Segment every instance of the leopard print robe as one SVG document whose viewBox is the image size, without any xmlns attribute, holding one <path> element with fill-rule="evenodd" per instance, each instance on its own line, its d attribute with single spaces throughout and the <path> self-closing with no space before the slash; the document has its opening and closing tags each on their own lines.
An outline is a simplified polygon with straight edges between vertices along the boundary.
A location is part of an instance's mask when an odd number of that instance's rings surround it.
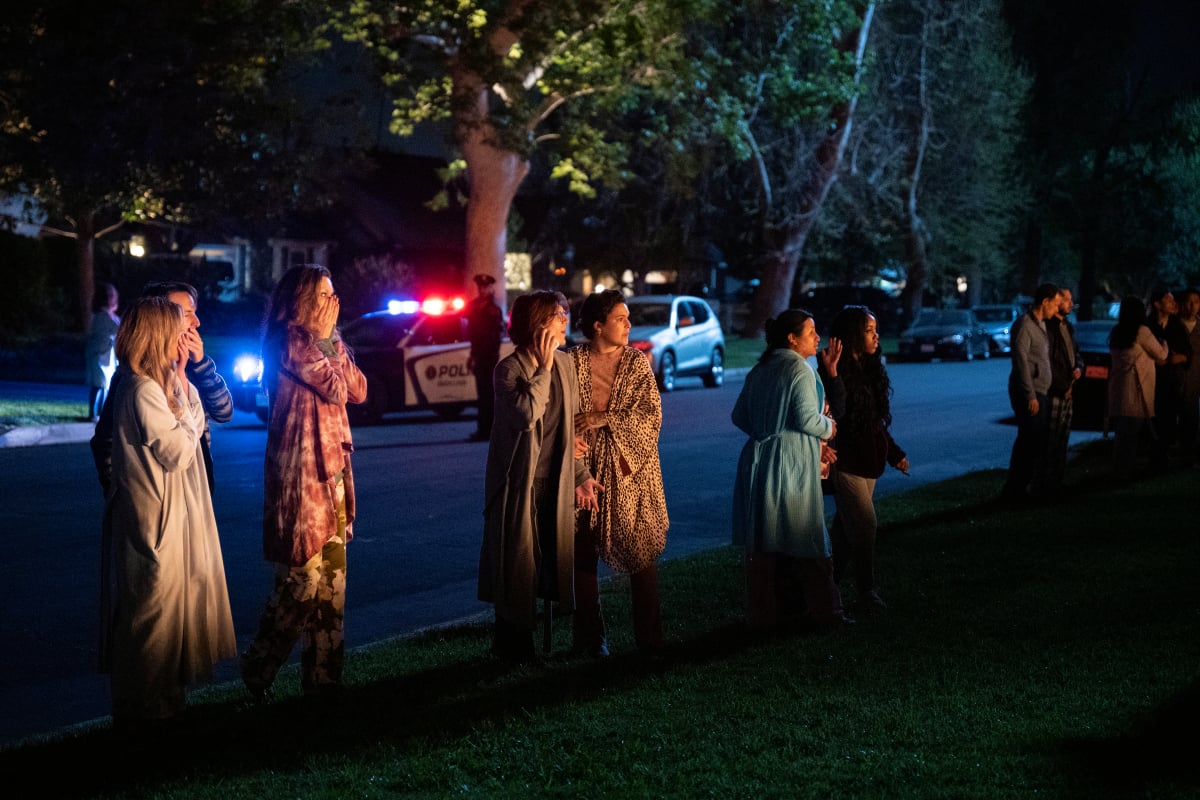
<svg viewBox="0 0 1200 800">
<path fill-rule="evenodd" d="M 596 439 L 587 456 L 591 473 L 604 488 L 599 498 L 600 512 L 578 512 L 590 515 L 588 519 L 580 517 L 579 524 L 587 524 L 596 531 L 600 558 L 617 573 L 634 574 L 653 564 L 664 550 L 669 523 L 657 443 L 662 419 L 660 395 L 647 359 L 640 351 L 626 346 L 617 367 L 607 409 L 609 425 L 595 431 Z M 569 349 L 578 376 L 582 412 L 592 411 L 590 354 L 586 345 Z"/>
</svg>

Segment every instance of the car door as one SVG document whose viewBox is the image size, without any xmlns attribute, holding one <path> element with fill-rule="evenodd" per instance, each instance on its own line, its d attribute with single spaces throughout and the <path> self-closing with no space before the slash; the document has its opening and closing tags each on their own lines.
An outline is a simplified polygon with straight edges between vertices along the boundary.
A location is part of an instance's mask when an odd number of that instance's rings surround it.
<svg viewBox="0 0 1200 800">
<path fill-rule="evenodd" d="M 705 322 L 708 316 L 706 310 L 701 305 L 690 300 L 682 299 L 677 301 L 675 322 L 677 337 L 677 353 L 678 369 L 682 372 L 691 372 L 700 368 L 707 361 L 707 350 L 704 339 Z"/>
<path fill-rule="evenodd" d="M 405 405 L 419 407 L 476 402 L 477 396 L 473 375 L 467 367 L 470 346 L 466 336 L 465 321 L 459 314 L 426 316 L 417 326 L 406 344 L 404 361 L 406 370 Z"/>
</svg>

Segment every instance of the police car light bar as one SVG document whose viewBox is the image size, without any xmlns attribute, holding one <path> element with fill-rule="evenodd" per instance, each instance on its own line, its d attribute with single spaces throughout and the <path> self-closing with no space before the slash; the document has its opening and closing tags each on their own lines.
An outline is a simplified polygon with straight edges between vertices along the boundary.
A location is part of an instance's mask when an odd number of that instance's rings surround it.
<svg viewBox="0 0 1200 800">
<path fill-rule="evenodd" d="M 412 314 L 417 312 L 420 308 L 420 304 L 414 300 L 389 300 L 386 306 L 387 312 L 392 315 L 407 314 Z"/>
<path fill-rule="evenodd" d="M 442 314 L 456 312 L 461 310 L 465 307 L 465 302 L 461 297 L 457 297 L 447 300 L 436 297 L 432 297 L 424 300 L 420 305 L 420 310 L 431 316 L 437 316 Z"/>
</svg>

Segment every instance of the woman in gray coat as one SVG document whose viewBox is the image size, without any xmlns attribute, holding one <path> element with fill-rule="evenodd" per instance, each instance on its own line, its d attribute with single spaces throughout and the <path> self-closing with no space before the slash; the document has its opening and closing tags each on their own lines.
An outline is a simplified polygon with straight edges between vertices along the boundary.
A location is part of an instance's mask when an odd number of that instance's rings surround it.
<svg viewBox="0 0 1200 800">
<path fill-rule="evenodd" d="M 485 478 L 484 534 L 480 557 L 478 599 L 494 604 L 496 617 L 492 653 L 505 660 L 519 662 L 534 660 L 533 636 L 537 598 L 557 603 L 562 611 L 574 610 L 573 576 L 575 509 L 599 510 L 595 493 L 603 488 L 591 477 L 576 441 L 574 420 L 580 409 L 577 376 L 569 355 L 557 349 L 565 343 L 568 318 L 566 300 L 559 292 L 537 291 L 519 297 L 513 304 L 509 334 L 517 349 L 497 365 L 494 376 L 495 406 Z"/>
</svg>

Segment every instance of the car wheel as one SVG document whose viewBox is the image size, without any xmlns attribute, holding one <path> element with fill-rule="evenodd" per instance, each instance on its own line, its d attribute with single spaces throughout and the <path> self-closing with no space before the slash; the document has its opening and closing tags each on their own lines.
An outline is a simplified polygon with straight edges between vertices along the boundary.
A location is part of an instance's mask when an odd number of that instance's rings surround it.
<svg viewBox="0 0 1200 800">
<path fill-rule="evenodd" d="M 711 358 L 710 370 L 702 378 L 704 386 L 711 388 L 716 388 L 722 386 L 724 381 L 724 377 L 723 354 L 719 348 L 714 348 Z"/>
<path fill-rule="evenodd" d="M 662 355 L 658 378 L 659 387 L 662 392 L 671 392 L 675 388 L 676 376 L 676 368 L 675 357 L 673 353 L 668 351 Z"/>
<path fill-rule="evenodd" d="M 387 391 L 382 381 L 367 375 L 367 400 L 361 404 L 347 404 L 348 415 L 352 421 L 367 425 L 375 425 L 381 422 L 388 405 Z"/>
</svg>

